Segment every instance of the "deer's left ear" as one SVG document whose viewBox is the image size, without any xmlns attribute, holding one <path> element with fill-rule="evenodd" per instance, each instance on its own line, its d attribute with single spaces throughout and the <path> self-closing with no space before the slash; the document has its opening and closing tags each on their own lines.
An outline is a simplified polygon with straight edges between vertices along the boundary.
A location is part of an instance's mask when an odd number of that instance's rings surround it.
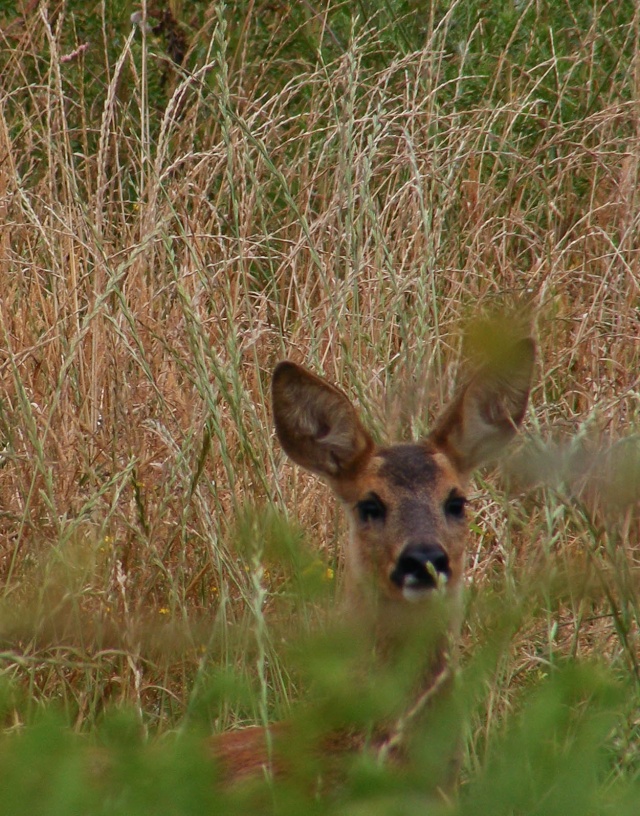
<svg viewBox="0 0 640 816">
<path fill-rule="evenodd" d="M 428 439 L 447 453 L 461 471 L 468 472 L 484 462 L 495 457 L 514 435 L 524 416 L 528 400 L 535 356 L 535 346 L 532 338 L 526 338 L 498 352 L 494 350 L 491 357 L 458 392 L 453 401 L 440 417 Z"/>
<path fill-rule="evenodd" d="M 283 448 L 292 460 L 306 469 L 324 477 L 337 478 L 354 470 L 366 457 L 373 447 L 373 441 L 362 425 L 354 408 L 346 396 L 336 387 L 302 367 L 290 361 L 282 361 L 274 370 L 272 382 L 272 395 L 273 411 L 277 436 Z"/>
</svg>

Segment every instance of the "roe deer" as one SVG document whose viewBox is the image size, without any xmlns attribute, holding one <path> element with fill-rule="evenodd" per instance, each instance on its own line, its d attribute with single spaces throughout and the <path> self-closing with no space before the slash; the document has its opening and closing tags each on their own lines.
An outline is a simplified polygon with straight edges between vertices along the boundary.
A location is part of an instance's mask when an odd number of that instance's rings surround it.
<svg viewBox="0 0 640 816">
<path fill-rule="evenodd" d="M 364 427 L 345 393 L 294 362 L 284 361 L 276 366 L 272 382 L 273 412 L 277 436 L 285 452 L 297 464 L 325 480 L 346 511 L 350 532 L 344 555 L 347 611 L 358 620 L 387 664 L 399 665 L 396 652 L 410 639 L 416 648 L 416 629 L 408 624 L 417 619 L 424 624 L 421 635 L 431 635 L 431 646 L 418 642 L 426 654 L 408 704 L 394 721 L 378 725 L 365 741 L 381 755 L 402 755 L 405 729 L 448 678 L 447 647 L 448 633 L 429 632 L 437 598 L 452 610 L 446 625 L 449 631 L 457 629 L 464 568 L 466 532 L 465 509 L 468 476 L 477 466 L 491 458 L 512 438 L 525 413 L 534 362 L 534 343 L 528 337 L 493 350 L 463 383 L 429 435 L 419 442 L 378 446 Z M 281 768 L 277 741 L 288 741 L 288 725 L 281 724 L 269 729 L 268 740 L 264 729 L 256 727 L 214 738 L 213 748 L 225 777 L 233 780 L 255 772 L 270 762 L 276 774 Z M 337 732 L 322 739 L 317 751 L 327 753 L 362 748 L 366 736 Z M 266 741 L 274 748 L 267 752 Z"/>
</svg>

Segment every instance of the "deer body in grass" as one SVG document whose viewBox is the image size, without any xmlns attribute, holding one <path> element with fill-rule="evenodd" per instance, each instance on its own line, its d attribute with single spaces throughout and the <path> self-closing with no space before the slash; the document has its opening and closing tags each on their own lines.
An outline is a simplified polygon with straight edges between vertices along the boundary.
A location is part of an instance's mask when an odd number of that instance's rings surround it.
<svg viewBox="0 0 640 816">
<path fill-rule="evenodd" d="M 375 443 L 346 395 L 332 384 L 291 361 L 280 362 L 274 371 L 272 385 L 273 412 L 277 438 L 291 460 L 325 481 L 344 508 L 350 527 L 345 549 L 345 616 L 358 621 L 364 636 L 369 636 L 384 660 L 392 661 L 410 637 L 413 650 L 421 651 L 422 643 L 416 641 L 416 631 L 431 641 L 405 709 L 409 718 L 438 688 L 447 672 L 447 642 L 459 623 L 460 596 L 463 582 L 467 528 L 465 513 L 469 476 L 477 466 L 495 457 L 515 433 L 526 411 L 534 357 L 534 344 L 528 337 L 494 352 L 460 385 L 453 399 L 424 440 L 381 447 Z M 254 772 L 267 763 L 264 729 L 253 728 L 214 738 L 214 750 L 227 777 L 234 779 Z M 397 720 L 384 723 L 368 739 L 380 751 L 395 749 L 404 736 Z M 336 752 L 362 747 L 363 738 L 337 733 L 323 740 L 321 751 Z M 435 619 L 436 597 L 448 607 L 446 631 L 429 631 L 443 625 Z M 277 742 L 288 726 L 276 725 L 270 736 L 276 749 L 269 756 L 278 772 Z"/>
</svg>

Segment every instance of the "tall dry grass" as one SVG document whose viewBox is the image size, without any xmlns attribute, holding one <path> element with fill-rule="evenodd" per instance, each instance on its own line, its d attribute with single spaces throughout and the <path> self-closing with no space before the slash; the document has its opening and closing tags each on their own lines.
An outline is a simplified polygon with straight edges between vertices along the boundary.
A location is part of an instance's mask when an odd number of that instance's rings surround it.
<svg viewBox="0 0 640 816">
<path fill-rule="evenodd" d="M 273 363 L 288 355 L 342 384 L 382 440 L 420 434 L 452 390 L 464 327 L 479 314 L 506 310 L 533 317 L 539 353 L 536 381 L 526 425 L 526 456 L 511 470 L 515 493 L 507 500 L 498 474 L 479 476 L 470 557 L 471 580 L 465 649 L 470 657 L 502 623 L 487 596 L 518 612 L 491 673 L 488 701 L 471 726 L 466 773 L 482 768 L 485 748 L 525 689 L 567 657 L 604 660 L 621 674 L 638 674 L 638 443 L 640 347 L 639 195 L 640 127 L 637 10 L 621 21 L 608 80 L 600 63 L 610 30 L 597 18 L 575 34 L 582 47 L 549 55 L 531 70 L 519 70 L 506 44 L 486 76 L 471 56 L 482 52 L 483 26 L 470 27 L 453 57 L 457 4 L 439 18 L 434 2 L 422 49 L 391 54 L 373 25 L 355 24 L 347 40 L 312 15 L 304 24 L 306 34 L 343 44 L 288 62 L 277 48 L 259 63 L 251 50 L 259 11 L 250 3 L 243 21 L 213 6 L 192 38 L 184 69 L 171 69 L 159 39 L 137 27 L 114 41 L 106 14 L 97 29 L 104 37 L 70 58 L 74 18 L 44 2 L 5 34 L 0 96 L 0 422 L 2 454 L 0 473 L 1 667 L 20 692 L 8 719 L 25 724 L 45 701 L 57 700 L 78 729 L 91 729 L 109 703 L 127 701 L 153 733 L 180 726 L 196 707 L 213 667 L 228 669 L 251 693 L 217 701 L 210 716 L 218 729 L 280 716 L 303 692 L 282 648 L 280 627 L 293 615 L 310 631 L 332 603 L 343 522 L 321 486 L 290 466 L 272 439 L 268 391 Z M 305 605 L 296 593 L 302 573 L 320 588 Z M 638 720 L 632 706 L 624 744 L 638 751 Z"/>
</svg>

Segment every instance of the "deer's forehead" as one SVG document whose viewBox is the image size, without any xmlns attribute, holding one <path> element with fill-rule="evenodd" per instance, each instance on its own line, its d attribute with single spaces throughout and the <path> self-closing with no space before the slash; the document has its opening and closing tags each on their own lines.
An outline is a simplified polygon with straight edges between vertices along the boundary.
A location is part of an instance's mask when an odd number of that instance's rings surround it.
<svg viewBox="0 0 640 816">
<path fill-rule="evenodd" d="M 411 444 L 406 444 L 379 449 L 371 462 L 371 470 L 378 478 L 391 487 L 412 491 L 422 490 L 431 487 L 435 487 L 442 478 L 447 476 L 447 461 L 444 455 L 433 451 L 425 445 Z"/>
<path fill-rule="evenodd" d="M 449 493 L 453 487 L 462 487 L 459 477 L 446 455 L 427 444 L 402 444 L 377 449 L 363 468 L 355 481 L 351 483 L 349 500 L 372 492 L 389 499 L 395 494 L 398 498 L 423 495 L 436 496 Z"/>
</svg>

